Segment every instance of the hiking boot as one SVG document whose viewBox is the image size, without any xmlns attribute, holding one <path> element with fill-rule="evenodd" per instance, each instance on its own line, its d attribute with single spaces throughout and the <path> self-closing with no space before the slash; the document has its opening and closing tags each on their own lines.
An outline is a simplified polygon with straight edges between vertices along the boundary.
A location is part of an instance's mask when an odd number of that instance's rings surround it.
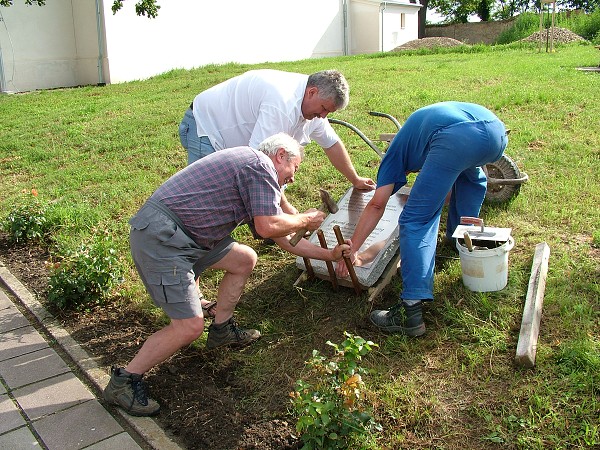
<svg viewBox="0 0 600 450">
<path fill-rule="evenodd" d="M 123 369 L 113 366 L 111 370 L 111 378 L 103 393 L 106 401 L 114 405 L 117 405 L 124 409 L 128 414 L 135 416 L 149 416 L 156 415 L 160 409 L 160 405 L 155 401 L 148 397 L 146 383 L 142 381 L 142 375 L 126 373 Z"/>
<path fill-rule="evenodd" d="M 382 331 L 389 333 L 401 333 L 411 337 L 422 336 L 425 332 L 425 325 L 422 316 L 422 302 L 409 306 L 402 302 L 387 310 L 374 310 L 370 315 L 370 321 Z"/>
<path fill-rule="evenodd" d="M 209 327 L 208 331 L 207 348 L 212 349 L 223 346 L 229 346 L 233 348 L 239 348 L 244 347 L 261 337 L 259 330 L 239 328 L 233 317 L 226 322 L 218 325 L 213 322 Z"/>
</svg>

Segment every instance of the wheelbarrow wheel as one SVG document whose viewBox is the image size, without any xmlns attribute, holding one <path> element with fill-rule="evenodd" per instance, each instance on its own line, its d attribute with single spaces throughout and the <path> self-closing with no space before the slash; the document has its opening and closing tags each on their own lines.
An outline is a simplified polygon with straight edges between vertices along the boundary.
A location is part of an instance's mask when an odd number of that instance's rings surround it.
<svg viewBox="0 0 600 450">
<path fill-rule="evenodd" d="M 491 163 L 485 165 L 484 170 L 488 178 L 488 185 L 485 200 L 490 203 L 503 203 L 508 201 L 519 194 L 521 183 L 516 184 L 514 181 L 523 178 L 519 169 L 512 159 L 505 154 L 499 159 Z M 502 180 L 507 180 L 506 184 L 502 184 Z"/>
</svg>

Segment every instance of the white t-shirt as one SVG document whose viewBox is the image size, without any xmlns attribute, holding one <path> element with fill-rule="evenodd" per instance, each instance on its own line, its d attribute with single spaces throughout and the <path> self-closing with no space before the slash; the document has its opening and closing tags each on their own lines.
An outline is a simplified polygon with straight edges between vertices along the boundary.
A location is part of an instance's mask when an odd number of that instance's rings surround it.
<svg viewBox="0 0 600 450">
<path fill-rule="evenodd" d="M 284 132 L 295 138 L 303 146 L 314 140 L 323 148 L 329 148 L 339 141 L 339 137 L 326 119 L 318 118 L 307 120 L 302 116 L 301 105 L 309 75 L 266 69 L 249 71 L 212 87 L 198 94 L 193 101 L 193 112 L 197 127 L 198 136 L 208 136 L 215 150 L 247 145 L 256 149 L 265 138 L 280 132 Z"/>
</svg>

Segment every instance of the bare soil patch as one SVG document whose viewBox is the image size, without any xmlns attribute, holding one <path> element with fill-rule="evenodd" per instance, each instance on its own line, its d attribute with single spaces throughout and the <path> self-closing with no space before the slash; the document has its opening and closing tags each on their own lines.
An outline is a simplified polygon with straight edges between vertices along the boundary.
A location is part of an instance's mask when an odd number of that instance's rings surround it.
<svg viewBox="0 0 600 450">
<path fill-rule="evenodd" d="M 191 347 L 181 351 L 147 375 L 152 395 L 161 405 L 161 412 L 156 421 L 184 447 L 190 450 L 251 450 L 293 450 L 301 448 L 298 440 L 294 433 L 294 426 L 286 415 L 286 406 L 281 397 L 261 406 L 261 411 L 255 411 L 252 405 L 243 406 L 248 389 L 242 377 L 237 377 L 240 362 L 234 358 L 228 358 L 227 351 L 218 355 L 219 363 L 214 363 L 216 356 Z M 0 260 L 53 314 L 77 342 L 91 354 L 100 358 L 100 362 L 107 370 L 114 363 L 125 364 L 135 353 L 144 341 L 154 330 L 152 323 L 125 303 L 113 304 L 78 313 L 52 310 L 45 300 L 48 290 L 48 272 L 45 264 L 49 255 L 44 248 L 37 246 L 13 246 L 8 243 L 5 235 L 0 234 Z M 269 409 L 269 414 L 264 413 L 265 408 Z"/>
</svg>

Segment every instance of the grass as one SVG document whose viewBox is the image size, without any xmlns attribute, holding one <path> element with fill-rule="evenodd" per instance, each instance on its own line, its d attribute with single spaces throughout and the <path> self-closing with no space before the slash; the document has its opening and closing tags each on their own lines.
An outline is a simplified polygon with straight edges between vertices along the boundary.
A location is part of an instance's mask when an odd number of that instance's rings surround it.
<svg viewBox="0 0 600 450">
<path fill-rule="evenodd" d="M 477 102 L 493 110 L 512 129 L 507 153 L 530 178 L 514 201 L 500 206 L 485 205 L 481 215 L 490 225 L 512 227 L 516 245 L 510 254 L 508 287 L 497 293 L 473 293 L 462 285 L 458 259 L 437 258 L 434 302 L 424 310 L 428 333 L 424 339 L 380 335 L 363 322 L 371 308 L 387 307 L 395 302 L 402 282 L 395 278 L 374 305 L 365 303 L 367 296 L 355 297 L 351 288 L 334 293 L 327 282 L 304 283 L 294 289 L 297 273 L 294 256 L 252 240 L 246 227 L 235 231 L 235 238 L 255 248 L 261 257 L 238 309 L 240 323 L 259 327 L 265 336 L 252 350 L 225 357 L 240 360 L 239 375 L 250 386 L 244 406 L 267 415 L 286 409 L 288 393 L 314 348 L 327 353 L 326 341 L 340 342 L 344 330 L 380 344 L 363 362 L 372 372 L 366 379 L 377 420 L 384 425 L 384 432 L 356 444 L 356 448 L 458 449 L 465 448 L 553 449 L 590 448 L 600 445 L 600 183 L 599 74 L 579 71 L 577 67 L 598 65 L 599 54 L 591 44 L 558 45 L 555 53 L 538 53 L 536 45 L 505 46 L 412 53 L 394 53 L 254 65 L 208 66 L 192 70 L 175 70 L 144 81 L 105 86 L 45 91 L 0 97 L 0 186 L 2 190 L 0 217 L 4 217 L 35 188 L 41 200 L 49 202 L 62 223 L 49 245 L 57 254 L 76 247 L 90 235 L 107 232 L 112 235 L 128 270 L 126 280 L 113 301 L 132 303 L 162 325 L 165 317 L 151 306 L 128 257 L 128 219 L 166 178 L 185 166 L 186 156 L 178 141 L 177 128 L 184 111 L 196 92 L 251 68 L 266 67 L 306 73 L 334 67 L 346 74 L 351 87 L 350 107 L 332 116 L 352 123 L 372 139 L 395 130 L 392 122 L 366 114 L 371 110 L 390 113 L 403 122 L 413 110 L 436 101 L 453 100 Z M 535 245 L 547 241 L 551 252 L 535 369 L 517 368 L 513 362 Z M 299 210 L 319 205 L 318 186 L 327 188 L 338 198 L 349 188 L 347 181 L 328 164 L 322 150 L 311 143 L 294 184 L 285 192 Z M 379 157 L 349 130 L 337 127 L 359 173 L 376 178 Z M 206 296 L 213 297 L 222 273 L 209 271 L 200 280 Z M 231 362 L 214 360 L 216 366 Z"/>
</svg>

